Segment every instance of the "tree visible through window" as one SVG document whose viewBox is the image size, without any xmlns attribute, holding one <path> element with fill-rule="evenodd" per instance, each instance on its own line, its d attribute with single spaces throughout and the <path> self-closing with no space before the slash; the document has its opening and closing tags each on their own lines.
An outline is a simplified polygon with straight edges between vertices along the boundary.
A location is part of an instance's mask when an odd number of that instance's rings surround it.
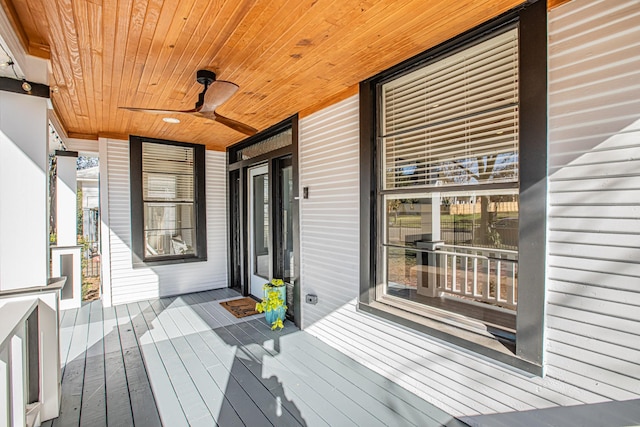
<svg viewBox="0 0 640 427">
<path fill-rule="evenodd" d="M 380 244 L 382 260 L 383 295 L 441 308 L 478 319 L 515 335 L 515 315 L 509 316 L 517 307 L 519 195 L 518 189 L 518 29 L 512 29 L 389 82 L 381 86 L 380 136 L 384 170 L 381 224 L 383 239 Z M 485 305 L 482 310 L 470 303 Z M 495 314 L 490 307 L 501 308 Z"/>
</svg>

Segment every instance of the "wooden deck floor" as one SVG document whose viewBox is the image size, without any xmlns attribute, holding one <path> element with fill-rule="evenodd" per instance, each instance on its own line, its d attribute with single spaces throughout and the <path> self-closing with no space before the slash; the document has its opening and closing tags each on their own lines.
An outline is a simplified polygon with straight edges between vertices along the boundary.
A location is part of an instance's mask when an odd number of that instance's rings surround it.
<svg viewBox="0 0 640 427">
<path fill-rule="evenodd" d="M 224 289 L 105 308 L 98 302 L 87 303 L 81 309 L 64 311 L 61 317 L 62 390 L 61 415 L 58 419 L 46 422 L 44 426 L 223 426 L 442 426 L 462 426 L 466 425 L 302 331 L 288 322 L 282 331 L 272 333 L 261 317 L 236 319 L 220 306 L 219 301 L 239 297 L 235 291 Z"/>
</svg>

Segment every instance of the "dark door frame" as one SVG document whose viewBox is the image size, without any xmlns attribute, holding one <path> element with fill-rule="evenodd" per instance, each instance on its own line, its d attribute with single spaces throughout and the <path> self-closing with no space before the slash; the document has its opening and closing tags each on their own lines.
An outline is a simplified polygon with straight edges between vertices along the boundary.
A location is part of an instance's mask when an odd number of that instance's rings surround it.
<svg viewBox="0 0 640 427">
<path fill-rule="evenodd" d="M 249 294 L 249 264 L 248 207 L 246 202 L 248 189 L 247 174 L 249 168 L 262 164 L 268 164 L 269 182 L 269 198 L 271 217 L 277 216 L 280 203 L 279 178 L 280 164 L 287 156 L 291 159 L 293 187 L 292 219 L 293 247 L 295 263 L 291 281 L 293 285 L 293 320 L 297 327 L 301 325 L 300 272 L 299 184 L 298 135 L 298 114 L 287 119 L 257 134 L 227 148 L 228 202 L 228 281 L 229 287 L 236 288 L 245 296 Z M 237 160 L 241 150 L 263 141 L 288 129 L 292 130 L 292 144 L 246 160 Z M 276 261 L 280 255 L 273 250 L 271 254 L 274 270 L 274 277 L 281 277 L 280 264 Z M 274 233 L 274 227 L 269 227 L 269 237 L 272 248 L 276 248 L 279 237 L 278 232 Z"/>
</svg>

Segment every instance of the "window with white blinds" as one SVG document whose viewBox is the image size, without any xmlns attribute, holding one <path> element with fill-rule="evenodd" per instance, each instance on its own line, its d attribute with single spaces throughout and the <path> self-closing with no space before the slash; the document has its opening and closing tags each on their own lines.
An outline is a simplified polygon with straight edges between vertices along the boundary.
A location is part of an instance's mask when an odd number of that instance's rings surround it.
<svg viewBox="0 0 640 427">
<path fill-rule="evenodd" d="M 381 87 L 381 138 L 383 153 L 383 188 L 387 190 L 407 188 L 518 182 L 518 31 L 513 29 L 442 59 L 385 84 Z"/>
<path fill-rule="evenodd" d="M 142 147 L 142 189 L 144 225 L 145 258 L 149 259 L 168 256 L 189 255 L 196 255 L 196 243 L 195 214 L 194 167 L 195 155 L 193 147 L 143 142 Z"/>
<path fill-rule="evenodd" d="M 145 201 L 173 201 L 194 202 L 194 150 L 190 147 L 174 146 L 144 142 L 143 147 L 143 196 Z"/>
</svg>

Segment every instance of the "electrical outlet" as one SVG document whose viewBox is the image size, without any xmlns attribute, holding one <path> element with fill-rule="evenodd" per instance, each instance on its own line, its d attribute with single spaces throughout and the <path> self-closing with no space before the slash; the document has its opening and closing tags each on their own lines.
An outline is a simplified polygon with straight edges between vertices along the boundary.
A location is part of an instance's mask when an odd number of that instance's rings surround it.
<svg viewBox="0 0 640 427">
<path fill-rule="evenodd" d="M 313 304 L 314 305 L 318 303 L 318 299 L 317 295 L 307 294 L 305 298 L 305 302 L 309 304 Z"/>
</svg>

